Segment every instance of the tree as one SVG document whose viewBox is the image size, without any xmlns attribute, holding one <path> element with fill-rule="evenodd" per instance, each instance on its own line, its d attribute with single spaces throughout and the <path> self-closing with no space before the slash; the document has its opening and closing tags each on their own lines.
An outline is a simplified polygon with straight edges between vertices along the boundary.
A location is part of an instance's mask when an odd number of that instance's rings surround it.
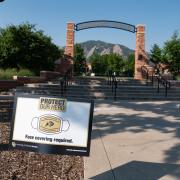
<svg viewBox="0 0 180 180">
<path fill-rule="evenodd" d="M 116 72 L 118 74 L 122 74 L 124 67 L 124 62 L 123 57 L 119 55 L 114 53 L 110 53 L 108 56 L 108 65 L 111 71 Z"/>
<path fill-rule="evenodd" d="M 164 63 L 168 65 L 168 68 L 171 73 L 175 76 L 178 74 L 180 74 L 180 37 L 179 39 L 178 34 L 179 33 L 175 32 L 172 37 L 171 39 L 166 42 L 165 41 L 164 52 Z"/>
<path fill-rule="evenodd" d="M 160 47 L 156 44 L 154 44 L 151 50 L 150 56 L 150 60 L 154 63 L 157 64 L 161 62 L 162 62 L 162 51 Z"/>
<path fill-rule="evenodd" d="M 51 38 L 43 34 L 45 33 L 41 30 L 37 30 L 34 25 L 28 24 L 30 23 L 27 23 L 16 26 L 14 25 L 7 26 L 5 29 L 0 29 L 0 66 L 4 68 L 16 68 L 18 69 L 25 68 L 29 69 L 37 74 L 42 70 L 53 70 L 54 66 L 54 62 L 58 57 L 59 59 L 60 53 L 59 48 L 54 44 L 52 42 Z"/>
<path fill-rule="evenodd" d="M 74 51 L 74 72 L 78 75 L 82 75 L 82 73 L 85 73 L 86 69 L 86 60 L 84 55 L 84 51 L 80 44 L 75 44 Z"/>
<path fill-rule="evenodd" d="M 129 54 L 127 59 L 125 62 L 124 70 L 125 68 L 124 75 L 126 76 L 130 76 L 130 77 L 134 76 L 134 72 L 135 60 L 135 55 L 133 54 Z"/>
<path fill-rule="evenodd" d="M 119 54 L 111 53 L 109 54 L 101 55 L 95 54 L 90 57 L 90 61 L 91 63 L 93 72 L 94 72 L 98 75 L 106 75 L 108 71 L 115 72 L 118 74 L 122 74 L 124 69 L 124 65 L 125 65 L 123 57 L 118 55 Z"/>
<path fill-rule="evenodd" d="M 96 54 L 93 54 L 90 58 L 91 65 L 92 67 L 92 71 L 97 75 L 104 75 L 106 73 L 108 64 L 107 63 L 107 56 L 105 55 L 101 56 L 101 55 L 94 53 Z"/>
</svg>

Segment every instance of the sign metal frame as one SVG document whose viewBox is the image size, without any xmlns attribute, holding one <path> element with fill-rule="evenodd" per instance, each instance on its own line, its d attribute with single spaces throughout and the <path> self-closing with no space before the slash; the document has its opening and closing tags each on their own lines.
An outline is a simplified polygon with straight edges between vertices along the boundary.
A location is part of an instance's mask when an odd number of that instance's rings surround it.
<svg viewBox="0 0 180 180">
<path fill-rule="evenodd" d="M 89 99 L 79 99 L 64 97 L 48 95 L 36 95 L 21 93 L 17 93 L 14 98 L 13 118 L 12 119 L 11 124 L 10 139 L 9 143 L 10 149 L 16 149 L 28 151 L 44 153 L 51 154 L 57 154 L 72 155 L 85 156 L 89 156 L 90 150 L 91 135 L 92 129 L 93 112 L 94 108 L 94 101 Z M 89 118 L 88 129 L 88 133 L 87 146 L 85 147 L 69 145 L 68 146 L 64 145 L 60 145 L 37 143 L 23 141 L 13 140 L 14 124 L 15 122 L 16 110 L 18 98 L 36 98 L 38 99 L 43 96 L 43 97 L 52 98 L 63 98 L 67 100 L 67 101 L 78 102 L 90 103 Z M 12 146 L 15 142 L 16 146 Z"/>
</svg>

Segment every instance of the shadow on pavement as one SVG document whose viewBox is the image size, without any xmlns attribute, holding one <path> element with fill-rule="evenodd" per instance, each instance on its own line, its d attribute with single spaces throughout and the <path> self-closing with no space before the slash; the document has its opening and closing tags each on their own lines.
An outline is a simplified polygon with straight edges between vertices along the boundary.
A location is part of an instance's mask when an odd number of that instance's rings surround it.
<svg viewBox="0 0 180 180">
<path fill-rule="evenodd" d="M 93 132 L 99 132 L 101 137 L 105 137 L 106 135 L 120 133 L 130 132 L 134 134 L 139 133 L 147 132 L 150 130 L 154 130 L 164 134 L 171 134 L 171 138 L 180 139 L 180 111 L 176 108 L 179 102 L 167 101 L 163 101 L 159 103 L 153 102 L 122 101 L 117 103 L 112 102 L 106 103 L 101 102 L 96 104 L 97 111 L 95 113 L 93 125 L 94 129 Z M 124 173 L 129 176 L 124 180 L 128 180 L 130 179 L 134 180 L 134 175 L 136 180 L 145 180 L 144 176 L 146 173 L 150 180 L 154 180 L 162 176 L 173 170 L 180 165 L 174 165 L 170 163 L 174 163 L 179 164 L 180 160 L 180 143 L 176 143 L 171 148 L 164 151 L 164 162 L 169 164 L 148 163 L 144 162 L 140 162 L 134 161 L 127 164 L 114 169 L 114 172 L 119 173 L 123 178 Z M 178 174 L 173 174 L 180 179 L 180 169 Z M 141 170 L 143 175 L 142 178 L 138 175 Z M 157 138 L 156 143 L 163 141 L 163 140 Z M 95 179 L 99 177 L 104 176 L 101 174 L 96 177 Z M 94 136 L 91 138 L 94 139 L 98 137 Z M 101 107 L 106 108 L 101 111 Z M 97 135 L 99 133 L 94 133 Z M 129 171 L 129 173 L 126 172 Z"/>
<path fill-rule="evenodd" d="M 96 108 L 100 108 L 99 112 L 95 113 L 94 118 L 94 123 L 93 121 L 94 127 L 95 127 L 100 130 L 101 136 L 106 136 L 107 134 L 111 134 L 127 132 L 138 133 L 144 132 L 148 130 L 156 130 L 162 133 L 174 133 L 174 137 L 179 138 L 180 138 L 180 111 L 178 111 L 176 105 L 178 103 L 172 102 L 163 102 L 160 104 L 149 103 L 145 102 L 122 101 L 119 103 L 107 103 L 105 107 L 107 112 L 106 112 L 102 110 L 101 112 L 101 105 L 102 103 L 96 105 Z M 118 111 L 113 112 L 112 108 L 115 107 L 119 108 Z M 130 111 L 128 110 L 132 111 L 131 113 L 127 113 L 126 111 Z M 153 116 L 149 116 L 148 112 L 153 114 L 151 115 Z M 169 120 L 169 118 L 173 118 L 173 120 Z"/>
<path fill-rule="evenodd" d="M 172 175 L 170 176 L 180 177 L 180 165 L 175 164 L 161 163 L 148 162 L 138 161 L 132 161 L 128 163 L 113 169 L 114 179 L 115 180 L 156 180 L 168 174 Z M 104 178 L 108 176 L 105 174 L 111 173 L 108 171 L 98 175 L 91 178 L 89 179 L 96 180 L 105 180 Z M 179 172 L 178 170 L 179 168 Z"/>
</svg>

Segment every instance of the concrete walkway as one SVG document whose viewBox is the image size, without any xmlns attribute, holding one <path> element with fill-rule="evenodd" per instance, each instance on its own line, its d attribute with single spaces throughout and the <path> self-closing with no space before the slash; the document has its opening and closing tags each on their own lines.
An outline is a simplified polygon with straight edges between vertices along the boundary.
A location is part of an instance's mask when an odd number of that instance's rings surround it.
<svg viewBox="0 0 180 180">
<path fill-rule="evenodd" d="M 180 106 L 180 102 L 166 101 L 150 101 L 146 102 L 132 101 L 121 101 L 117 103 L 103 101 L 97 101 L 95 106 L 93 128 L 91 146 L 91 152 L 90 157 L 84 158 L 85 171 L 85 179 L 104 180 L 158 180 L 156 179 L 165 180 L 180 180 Z"/>
</svg>

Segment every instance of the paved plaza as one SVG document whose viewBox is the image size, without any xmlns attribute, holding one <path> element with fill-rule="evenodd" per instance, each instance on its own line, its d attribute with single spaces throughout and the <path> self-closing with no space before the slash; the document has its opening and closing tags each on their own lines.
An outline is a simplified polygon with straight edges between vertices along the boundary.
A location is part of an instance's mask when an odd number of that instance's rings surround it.
<svg viewBox="0 0 180 180">
<path fill-rule="evenodd" d="M 121 101 L 117 102 L 103 101 L 96 101 L 95 104 L 93 128 L 92 134 L 91 151 L 90 157 L 85 158 L 85 179 L 104 180 L 158 180 L 156 179 L 165 180 L 180 180 L 180 106 L 180 102 L 170 101 Z"/>
</svg>

